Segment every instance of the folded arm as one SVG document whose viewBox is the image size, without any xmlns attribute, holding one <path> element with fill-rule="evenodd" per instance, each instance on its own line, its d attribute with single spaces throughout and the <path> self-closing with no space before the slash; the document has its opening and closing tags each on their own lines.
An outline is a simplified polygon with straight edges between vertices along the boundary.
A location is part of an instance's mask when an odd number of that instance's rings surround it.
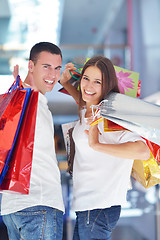
<svg viewBox="0 0 160 240">
<path fill-rule="evenodd" d="M 98 129 L 96 124 L 95 126 L 91 126 L 89 132 L 88 131 L 89 141 L 89 146 L 93 148 L 94 150 L 102 152 L 113 156 L 128 159 L 135 159 L 148 160 L 150 156 L 150 151 L 147 145 L 142 141 L 129 142 L 117 144 L 108 144 L 100 143 L 98 138 L 99 134 Z"/>
</svg>

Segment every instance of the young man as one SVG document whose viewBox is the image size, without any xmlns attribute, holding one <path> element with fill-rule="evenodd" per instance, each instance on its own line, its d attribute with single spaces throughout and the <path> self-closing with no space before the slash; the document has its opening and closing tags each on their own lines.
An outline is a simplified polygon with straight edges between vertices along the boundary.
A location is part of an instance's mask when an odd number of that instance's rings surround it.
<svg viewBox="0 0 160 240">
<path fill-rule="evenodd" d="M 63 218 L 64 206 L 62 196 L 60 173 L 57 162 L 54 144 L 54 134 L 53 119 L 47 105 L 47 100 L 44 94 L 52 90 L 54 86 L 60 78 L 62 57 L 61 50 L 54 44 L 46 42 L 40 42 L 32 47 L 30 54 L 28 69 L 28 74 L 23 84 L 28 86 L 29 85 L 39 92 L 35 136 L 33 156 L 29 195 L 25 195 L 5 193 L 2 194 L 1 210 L 1 214 L 4 222 L 7 227 L 9 238 L 11 240 L 17 240 L 21 239 L 28 240 L 35 240 L 39 239 L 48 240 L 62 240 L 63 224 Z"/>
</svg>

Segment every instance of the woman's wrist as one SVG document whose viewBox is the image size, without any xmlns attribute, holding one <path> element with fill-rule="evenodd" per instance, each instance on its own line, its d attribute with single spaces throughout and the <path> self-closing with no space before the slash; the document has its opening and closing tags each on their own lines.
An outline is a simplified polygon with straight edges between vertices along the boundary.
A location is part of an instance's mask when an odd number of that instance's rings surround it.
<svg viewBox="0 0 160 240">
<path fill-rule="evenodd" d="M 101 151 L 100 150 L 101 145 L 100 147 L 101 143 L 97 142 L 98 143 L 93 143 L 89 146 L 94 150 L 97 151 Z"/>
<path fill-rule="evenodd" d="M 68 81 L 66 82 L 64 82 L 60 80 L 61 81 L 59 81 L 62 86 L 64 87 L 68 85 Z"/>
</svg>

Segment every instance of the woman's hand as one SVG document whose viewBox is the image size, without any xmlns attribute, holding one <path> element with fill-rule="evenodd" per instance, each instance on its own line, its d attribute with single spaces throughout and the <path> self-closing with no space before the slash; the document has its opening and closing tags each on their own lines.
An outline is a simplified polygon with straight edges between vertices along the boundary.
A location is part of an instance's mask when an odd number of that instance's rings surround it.
<svg viewBox="0 0 160 240">
<path fill-rule="evenodd" d="M 94 125 L 90 127 L 89 132 L 88 138 L 89 144 L 90 147 L 94 148 L 96 144 L 97 145 L 99 142 L 99 133 L 98 126 L 96 125 Z"/>
<path fill-rule="evenodd" d="M 62 73 L 61 77 L 60 78 L 60 82 L 63 87 L 70 79 L 71 77 L 71 75 L 69 71 L 70 70 L 75 70 L 76 72 L 76 66 L 75 68 L 73 63 L 69 63 L 65 65 L 65 69 Z"/>
<path fill-rule="evenodd" d="M 86 124 L 88 125 L 92 125 L 90 124 L 95 120 L 94 117 L 95 116 L 93 116 L 87 117 L 87 118 L 86 122 L 87 120 Z"/>
<path fill-rule="evenodd" d="M 94 126 L 90 126 L 89 130 L 85 130 L 85 133 L 88 134 L 88 140 L 89 146 L 93 148 L 98 144 L 99 144 L 99 130 L 97 125 L 92 125 Z"/>
<path fill-rule="evenodd" d="M 66 63 L 65 69 L 62 74 L 60 80 L 61 85 L 66 89 L 68 93 L 72 96 L 77 103 L 79 103 L 79 92 L 76 87 L 72 85 L 69 81 L 71 77 L 71 75 L 69 71 L 70 70 L 76 70 L 76 66 L 75 68 L 73 63 L 68 63 L 67 65 Z"/>
</svg>

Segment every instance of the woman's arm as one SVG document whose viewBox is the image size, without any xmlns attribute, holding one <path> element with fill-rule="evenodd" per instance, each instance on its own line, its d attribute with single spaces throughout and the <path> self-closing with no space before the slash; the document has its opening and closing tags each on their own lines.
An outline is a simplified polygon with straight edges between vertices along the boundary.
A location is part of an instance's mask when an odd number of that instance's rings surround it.
<svg viewBox="0 0 160 240">
<path fill-rule="evenodd" d="M 71 77 L 69 70 L 76 70 L 76 67 L 75 69 L 74 64 L 70 63 L 69 63 L 65 65 L 65 69 L 62 74 L 60 80 L 61 85 L 67 90 L 70 95 L 74 98 L 77 103 L 79 103 L 79 92 L 69 81 Z"/>
<path fill-rule="evenodd" d="M 113 156 L 122 158 L 131 159 L 135 159 L 148 160 L 150 156 L 150 151 L 146 144 L 142 141 L 129 142 L 117 144 L 107 144 L 99 143 L 98 134 L 99 136 L 97 125 L 93 125 L 95 126 L 91 126 L 88 132 L 89 140 L 89 146 L 93 148 L 94 150 L 102 152 Z"/>
</svg>

